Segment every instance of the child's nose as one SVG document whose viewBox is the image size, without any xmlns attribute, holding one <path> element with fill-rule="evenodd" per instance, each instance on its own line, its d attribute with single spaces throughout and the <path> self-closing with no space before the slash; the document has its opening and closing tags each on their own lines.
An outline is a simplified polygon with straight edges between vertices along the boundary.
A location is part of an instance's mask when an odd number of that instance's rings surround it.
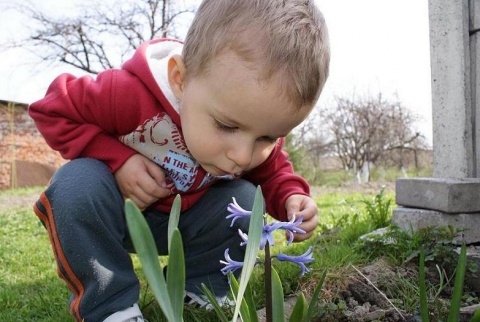
<svg viewBox="0 0 480 322">
<path fill-rule="evenodd" d="M 227 154 L 228 159 L 234 162 L 242 170 L 246 168 L 250 165 L 252 158 L 253 150 L 253 146 L 247 143 L 241 143 L 231 148 Z"/>
</svg>

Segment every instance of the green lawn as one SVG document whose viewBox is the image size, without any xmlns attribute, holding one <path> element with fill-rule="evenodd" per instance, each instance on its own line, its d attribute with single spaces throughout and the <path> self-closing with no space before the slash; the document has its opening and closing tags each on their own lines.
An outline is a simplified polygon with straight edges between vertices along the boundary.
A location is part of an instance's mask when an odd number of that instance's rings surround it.
<svg viewBox="0 0 480 322">
<path fill-rule="evenodd" d="M 389 222 L 394 203 L 394 192 L 386 190 L 380 195 L 379 191 L 364 193 L 332 190 L 331 192 L 322 192 L 316 197 L 319 208 L 320 224 L 316 234 L 306 242 L 287 247 L 282 234 L 277 235 L 277 242 L 271 251 L 293 254 L 302 254 L 310 245 L 314 246 L 314 262 L 309 266 L 313 271 L 299 279 L 299 267 L 288 263 L 273 262 L 281 278 L 285 293 L 289 294 L 301 290 L 308 294 L 314 287 L 324 269 L 328 271 L 327 278 L 317 314 L 322 317 L 321 321 L 336 321 L 342 311 L 337 293 L 348 276 L 355 275 L 353 267 L 361 267 L 372 262 L 381 257 L 398 266 L 425 241 L 396 234 L 399 244 L 386 246 L 377 242 L 358 246 L 358 237 L 382 225 L 385 220 Z M 57 275 L 56 269 L 47 234 L 40 222 L 33 213 L 31 205 L 19 207 L 0 208 L 0 321 L 73 321 L 68 312 L 69 292 Z M 410 295 L 418 291 L 416 281 L 396 276 L 398 283 L 385 290 L 393 298 L 398 298 L 398 306 L 402 309 L 413 311 L 418 307 L 418 301 Z M 140 305 L 147 319 L 152 322 L 165 320 L 145 281 L 138 259 L 133 255 L 135 268 L 142 284 L 142 291 Z M 263 272 L 258 266 L 251 281 L 260 309 L 264 303 Z M 184 316 L 185 321 L 216 321 L 215 314 L 196 309 L 186 308 Z M 33 190 L 0 191 L 0 197 L 20 198 L 27 194 L 31 194 Z"/>
<path fill-rule="evenodd" d="M 0 321 L 72 321 L 68 313 L 68 301 L 69 293 L 56 274 L 56 268 L 46 232 L 30 208 L 13 208 L 0 213 L 0 308 Z"/>
<path fill-rule="evenodd" d="M 68 312 L 69 292 L 61 280 L 57 277 L 55 264 L 46 232 L 40 222 L 33 213 L 31 205 L 20 207 L 13 207 L 6 210 L 0 210 L 0 295 L 0 321 L 73 321 Z M 322 224 L 326 227 L 334 224 L 336 214 L 352 213 L 364 195 L 357 193 L 346 195 L 334 192 L 322 195 L 318 200 Z M 302 279 L 304 283 L 321 272 L 326 267 L 338 267 L 355 260 L 355 256 L 346 248 L 341 245 L 344 249 L 335 248 L 322 249 L 322 254 L 316 255 L 317 259 L 313 266 L 313 272 Z M 135 266 L 143 284 L 143 291 L 140 303 L 144 308 L 146 314 L 150 321 L 161 320 L 161 314 L 156 303 L 152 303 L 153 297 L 145 284 L 138 259 L 134 256 Z M 278 268 L 283 279 L 286 292 L 292 292 L 298 288 L 298 270 L 296 266 L 283 265 Z M 31 189 L 25 190 L 2 191 L 0 195 L 14 198 L 20 198 L 24 195 L 33 193 Z M 315 236 L 308 243 L 298 244 L 288 249 L 289 253 L 301 253 L 310 245 L 318 240 Z M 278 244 L 273 248 L 274 252 L 285 251 L 285 244 L 280 235 Z M 255 272 L 257 286 L 261 288 L 261 272 Z M 188 320 L 189 310 L 186 310 L 186 319 Z M 259 289 L 259 295 L 264 292 Z"/>
</svg>

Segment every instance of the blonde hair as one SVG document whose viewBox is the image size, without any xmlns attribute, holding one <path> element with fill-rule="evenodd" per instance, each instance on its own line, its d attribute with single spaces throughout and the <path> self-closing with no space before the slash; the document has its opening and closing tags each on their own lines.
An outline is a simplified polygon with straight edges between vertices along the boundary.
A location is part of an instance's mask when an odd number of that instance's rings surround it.
<svg viewBox="0 0 480 322">
<path fill-rule="evenodd" d="M 328 76 L 330 56 L 328 33 L 323 15 L 314 4 L 314 0 L 204 0 L 200 6 L 187 34 L 182 54 L 185 62 L 187 79 L 206 73 L 213 58 L 224 50 L 232 50 L 243 59 L 260 70 L 259 79 L 265 81 L 277 76 L 281 79 L 284 95 L 298 106 L 313 106 L 319 97 Z"/>
</svg>

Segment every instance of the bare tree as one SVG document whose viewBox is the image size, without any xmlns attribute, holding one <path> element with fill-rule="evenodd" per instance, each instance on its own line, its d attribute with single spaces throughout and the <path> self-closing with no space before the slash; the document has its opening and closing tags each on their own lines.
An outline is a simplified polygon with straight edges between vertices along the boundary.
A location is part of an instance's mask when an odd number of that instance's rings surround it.
<svg viewBox="0 0 480 322">
<path fill-rule="evenodd" d="M 392 104 L 390 112 L 388 115 L 388 137 L 390 138 L 388 142 L 385 146 L 385 152 L 382 156 L 382 162 L 387 166 L 395 165 L 404 172 L 410 157 L 413 155 L 415 166 L 418 169 L 417 151 L 427 149 L 427 145 L 425 137 L 420 132 L 414 131 L 413 126 L 418 117 L 401 106 L 399 102 Z"/>
<path fill-rule="evenodd" d="M 289 159 L 293 164 L 296 171 L 310 182 L 315 183 L 319 182 L 321 174 L 320 169 L 321 158 L 328 154 L 331 150 L 331 144 L 328 140 L 326 128 L 318 125 L 321 121 L 321 109 L 317 107 L 312 112 L 307 119 L 294 130 L 287 138 L 285 148 L 289 154 Z"/>
<path fill-rule="evenodd" d="M 369 170 L 371 165 L 382 160 L 392 159 L 392 151 L 402 151 L 420 146 L 420 142 L 424 138 L 418 133 L 413 131 L 413 123 L 415 118 L 411 112 L 398 102 L 390 102 L 385 100 L 380 93 L 377 97 L 370 97 L 366 99 L 356 99 L 336 98 L 336 105 L 326 114 L 325 122 L 329 128 L 335 150 L 345 169 L 353 171 L 358 181 L 369 181 Z M 365 173 L 363 180 L 359 177 L 361 172 Z M 397 156 L 397 161 L 403 162 L 401 154 L 399 160 Z"/>
<path fill-rule="evenodd" d="M 180 37 L 179 31 L 180 27 L 185 20 L 190 21 L 196 8 L 183 6 L 183 1 L 164 0 L 140 0 L 136 1 L 120 0 L 114 3 L 97 0 L 82 4 L 77 8 L 75 16 L 61 16 L 44 13 L 28 2 L 18 5 L 14 8 L 28 17 L 30 24 L 31 34 L 23 40 L 13 41 L 11 46 L 27 48 L 39 56 L 43 62 L 60 62 L 73 66 L 89 73 L 96 74 L 107 68 L 118 67 L 144 41 L 162 37 Z"/>
<path fill-rule="evenodd" d="M 328 128 L 319 125 L 322 121 L 322 116 L 323 110 L 318 105 L 310 114 L 295 130 L 295 138 L 293 142 L 296 146 L 302 146 L 308 154 L 314 154 L 316 158 L 321 157 L 331 151 L 331 144 L 328 138 Z"/>
</svg>

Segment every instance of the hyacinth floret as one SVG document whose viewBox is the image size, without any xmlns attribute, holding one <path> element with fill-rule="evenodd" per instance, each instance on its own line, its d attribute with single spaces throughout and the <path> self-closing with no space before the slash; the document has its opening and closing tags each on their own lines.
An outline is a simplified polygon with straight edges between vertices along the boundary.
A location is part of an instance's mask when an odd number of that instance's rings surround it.
<svg viewBox="0 0 480 322">
<path fill-rule="evenodd" d="M 225 275 L 227 275 L 229 271 L 233 273 L 234 271 L 243 267 L 243 262 L 232 260 L 229 254 L 229 248 L 227 248 L 224 253 L 225 258 L 225 262 L 224 260 L 220 260 L 220 264 L 221 263 L 225 265 L 225 267 L 221 269 L 221 272 Z"/>
<path fill-rule="evenodd" d="M 278 260 L 283 261 L 288 261 L 298 265 L 301 269 L 301 276 L 303 276 L 306 272 L 310 272 L 312 270 L 308 268 L 304 265 L 310 263 L 314 261 L 313 256 L 313 249 L 311 245 L 304 254 L 297 256 L 291 256 L 284 254 L 279 254 L 276 256 Z"/>
<path fill-rule="evenodd" d="M 248 211 L 239 206 L 235 198 L 233 196 L 233 202 L 228 205 L 227 209 L 230 213 L 231 214 L 226 216 L 227 219 L 232 219 L 232 221 L 230 227 L 232 227 L 237 219 L 241 218 L 250 217 L 252 213 L 251 211 Z"/>
<path fill-rule="evenodd" d="M 288 234 L 288 239 L 287 244 L 292 243 L 294 237 L 293 233 L 297 233 L 304 234 L 305 232 L 304 230 L 298 227 L 302 222 L 304 216 L 300 216 L 296 221 L 295 216 L 294 214 L 289 222 L 276 222 L 269 224 L 264 225 L 261 239 L 259 248 L 263 250 L 267 242 L 271 245 L 274 245 L 274 238 L 272 234 L 275 230 L 280 229 L 285 230 Z"/>
</svg>

